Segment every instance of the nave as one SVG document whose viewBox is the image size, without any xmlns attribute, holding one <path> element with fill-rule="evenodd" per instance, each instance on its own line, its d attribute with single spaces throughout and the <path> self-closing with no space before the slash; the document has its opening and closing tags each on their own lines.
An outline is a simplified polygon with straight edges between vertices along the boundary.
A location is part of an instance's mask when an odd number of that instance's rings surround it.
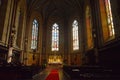
<svg viewBox="0 0 120 80">
<path fill-rule="evenodd" d="M 89 65 L 77 66 L 73 65 L 71 66 L 67 65 L 55 64 L 50 65 L 48 64 L 45 66 L 38 66 L 40 67 L 32 65 L 31 67 L 29 66 L 19 66 L 10 64 L 8 65 L 0 66 L 0 80 L 10 80 L 8 79 L 13 80 L 120 80 L 120 69 L 118 64 L 117 67 L 113 66 L 106 66 L 108 67 L 97 65 Z"/>
<path fill-rule="evenodd" d="M 33 76 L 33 80 L 66 80 L 70 80 L 69 76 L 65 73 L 61 67 L 48 66 L 48 67 L 41 72 Z M 58 71 L 58 75 L 59 79 L 55 79 L 47 77 L 51 74 L 49 73 L 53 70 L 54 70 Z M 50 75 L 55 78 L 55 76 L 53 75 L 54 76 Z M 49 78 L 50 79 L 48 79 L 48 78 Z"/>
<path fill-rule="evenodd" d="M 120 80 L 120 22 L 120 0 L 0 0 L 0 80 L 51 80 L 48 78 L 55 78 L 55 80 L 113 80 Z M 59 64 L 63 65 L 62 67 L 54 64 Z M 56 78 L 52 76 L 52 74 L 57 76 Z M 51 63 L 53 65 L 47 65 Z"/>
<path fill-rule="evenodd" d="M 49 66 L 46 68 L 41 72 L 33 76 L 33 80 L 120 80 L 120 71 L 119 67 L 114 68 L 109 66 L 109 67 L 93 65 L 90 66 L 86 65 L 79 67 L 81 66 L 61 66 L 63 67 L 59 66 L 54 65 L 50 66 Z M 57 74 L 58 72 L 58 76 Z"/>
</svg>

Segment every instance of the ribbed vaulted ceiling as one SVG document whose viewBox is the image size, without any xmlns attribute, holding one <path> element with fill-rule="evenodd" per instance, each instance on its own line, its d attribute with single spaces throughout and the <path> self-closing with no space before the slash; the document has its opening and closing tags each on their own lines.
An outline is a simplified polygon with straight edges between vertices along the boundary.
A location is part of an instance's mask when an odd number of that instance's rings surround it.
<svg viewBox="0 0 120 80">
<path fill-rule="evenodd" d="M 83 4 L 83 0 L 27 0 L 28 10 L 30 12 L 32 11 L 30 10 L 35 10 L 41 13 L 43 17 L 57 16 L 62 17 L 68 16 L 73 13 L 77 10 L 81 10 L 80 9 L 82 5 L 80 4 Z"/>
</svg>

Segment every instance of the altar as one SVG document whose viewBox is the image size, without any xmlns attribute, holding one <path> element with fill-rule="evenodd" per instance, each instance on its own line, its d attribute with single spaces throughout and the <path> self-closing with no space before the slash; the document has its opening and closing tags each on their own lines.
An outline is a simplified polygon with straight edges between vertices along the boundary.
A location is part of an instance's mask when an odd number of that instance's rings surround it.
<svg viewBox="0 0 120 80">
<path fill-rule="evenodd" d="M 48 64 L 62 64 L 63 62 L 62 56 L 60 55 L 49 55 L 48 60 Z"/>
</svg>

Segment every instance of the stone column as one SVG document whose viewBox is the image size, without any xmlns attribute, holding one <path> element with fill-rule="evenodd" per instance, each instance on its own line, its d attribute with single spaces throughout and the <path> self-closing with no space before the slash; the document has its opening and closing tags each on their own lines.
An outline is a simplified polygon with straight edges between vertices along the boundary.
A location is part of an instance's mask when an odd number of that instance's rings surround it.
<svg viewBox="0 0 120 80">
<path fill-rule="evenodd" d="M 68 56 L 68 65 L 71 65 L 71 57 L 69 53 Z"/>
<path fill-rule="evenodd" d="M 98 49 L 101 38 L 100 40 L 100 34 L 99 29 L 100 25 L 99 18 L 99 13 L 98 9 L 99 11 L 98 2 L 99 1 L 93 0 L 90 2 L 91 6 L 91 11 L 92 17 L 93 27 L 92 32 L 93 30 L 92 34 L 93 33 L 94 47 L 95 63 L 96 62 L 97 63 L 99 62 L 98 55 L 99 57 Z"/>
<path fill-rule="evenodd" d="M 13 2 L 13 6 L 11 10 L 12 14 L 12 17 L 10 27 L 10 31 L 9 40 L 9 44 L 8 42 L 9 46 L 8 45 L 9 48 L 7 61 L 9 63 L 13 62 L 12 61 L 13 52 L 15 40 L 16 31 L 16 27 L 14 26 L 15 24 L 16 15 L 17 3 L 19 0 L 18 1 L 16 0 L 12 0 Z"/>
<path fill-rule="evenodd" d="M 8 55 L 8 60 L 7 60 L 9 64 L 12 60 L 13 51 L 14 47 L 13 49 L 14 44 L 13 46 L 15 38 L 15 36 L 16 32 L 15 27 L 16 26 L 12 27 L 12 30 L 10 36 L 9 48 Z"/>
</svg>

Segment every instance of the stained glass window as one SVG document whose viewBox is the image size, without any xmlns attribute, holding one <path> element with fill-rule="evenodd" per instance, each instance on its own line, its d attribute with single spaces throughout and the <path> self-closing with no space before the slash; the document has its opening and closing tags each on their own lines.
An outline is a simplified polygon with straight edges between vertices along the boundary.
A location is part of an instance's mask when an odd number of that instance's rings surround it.
<svg viewBox="0 0 120 80">
<path fill-rule="evenodd" d="M 74 20 L 73 25 L 72 23 L 72 27 L 73 39 L 73 50 L 78 50 L 79 48 L 79 43 L 78 30 L 78 24 L 77 20 Z"/>
<path fill-rule="evenodd" d="M 38 24 L 37 20 L 34 19 L 34 20 L 32 24 L 32 36 L 31 45 L 31 49 L 37 49 L 38 36 Z"/>
<path fill-rule="evenodd" d="M 53 24 L 52 29 L 52 51 L 58 51 L 59 49 L 59 28 L 58 24 L 54 23 L 56 24 Z"/>
<path fill-rule="evenodd" d="M 109 31 L 109 36 L 112 37 L 115 35 L 114 28 L 112 15 L 111 8 L 110 0 L 105 0 L 106 12 L 107 16 L 107 20 Z"/>
</svg>

